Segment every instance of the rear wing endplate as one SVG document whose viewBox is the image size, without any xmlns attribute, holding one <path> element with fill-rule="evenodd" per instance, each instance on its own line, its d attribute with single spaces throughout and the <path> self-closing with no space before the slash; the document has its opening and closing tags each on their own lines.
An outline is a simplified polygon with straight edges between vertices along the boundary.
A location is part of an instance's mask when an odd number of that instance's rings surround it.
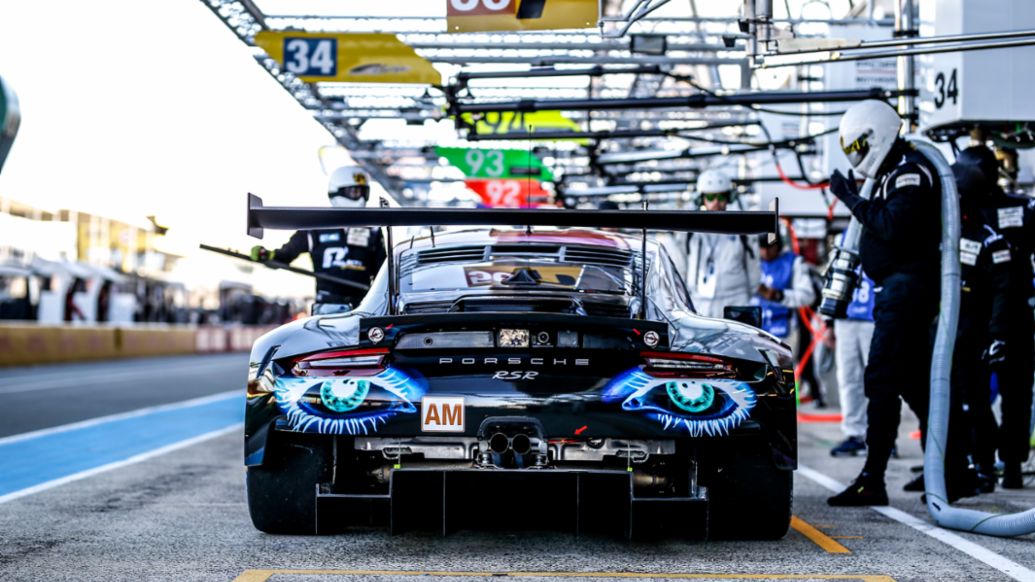
<svg viewBox="0 0 1035 582">
<path fill-rule="evenodd" d="M 779 205 L 776 199 L 768 211 L 737 211 L 719 212 L 664 210 L 592 210 L 530 209 L 467 209 L 411 207 L 383 208 L 265 207 L 260 197 L 248 194 L 247 235 L 262 239 L 265 229 L 303 230 L 354 227 L 435 226 L 473 226 L 506 225 L 633 229 L 741 234 L 778 233 Z"/>
</svg>

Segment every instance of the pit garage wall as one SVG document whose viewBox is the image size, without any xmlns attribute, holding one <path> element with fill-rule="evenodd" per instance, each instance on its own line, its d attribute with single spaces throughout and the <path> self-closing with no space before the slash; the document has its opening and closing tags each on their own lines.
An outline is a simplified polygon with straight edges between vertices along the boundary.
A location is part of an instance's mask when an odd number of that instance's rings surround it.
<svg viewBox="0 0 1035 582">
<path fill-rule="evenodd" d="M 112 359 L 132 357 L 232 352 L 247 352 L 258 337 L 270 330 L 271 326 L 236 326 L 232 327 L 210 326 L 199 327 L 145 326 L 122 327 L 112 326 L 44 326 L 29 324 L 0 325 L 0 367 Z"/>
</svg>

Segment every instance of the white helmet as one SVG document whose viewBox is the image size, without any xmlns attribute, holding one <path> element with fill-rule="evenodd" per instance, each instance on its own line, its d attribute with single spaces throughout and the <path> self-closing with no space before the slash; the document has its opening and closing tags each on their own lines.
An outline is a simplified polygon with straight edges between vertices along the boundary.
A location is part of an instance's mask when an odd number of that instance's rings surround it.
<svg viewBox="0 0 1035 582">
<path fill-rule="evenodd" d="M 328 196 L 346 196 L 347 194 L 342 192 L 343 188 L 363 187 L 359 189 L 364 191 L 363 197 L 368 196 L 370 180 L 368 174 L 358 166 L 344 166 L 336 169 L 330 176 L 328 184 Z"/>
<path fill-rule="evenodd" d="M 892 150 L 902 124 L 902 120 L 894 109 L 885 102 L 878 100 L 865 100 L 849 107 L 841 119 L 839 128 L 840 144 L 851 165 L 862 175 L 869 178 L 875 178 L 880 167 Z"/>
<path fill-rule="evenodd" d="M 723 173 L 717 170 L 712 169 L 701 173 L 697 179 L 697 192 L 700 194 L 719 194 L 723 193 L 728 194 L 732 191 L 733 187 L 731 179 Z"/>
</svg>

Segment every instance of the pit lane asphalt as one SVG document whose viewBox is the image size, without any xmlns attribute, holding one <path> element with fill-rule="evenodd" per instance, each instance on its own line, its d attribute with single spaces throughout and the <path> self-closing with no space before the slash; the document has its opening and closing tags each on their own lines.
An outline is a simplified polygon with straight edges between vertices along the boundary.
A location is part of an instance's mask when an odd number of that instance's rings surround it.
<svg viewBox="0 0 1035 582">
<path fill-rule="evenodd" d="M 4 437 L 152 406 L 167 404 L 235 389 L 243 387 L 246 379 L 248 358 L 246 354 L 220 354 L 212 355 L 130 359 L 126 360 L 9 368 L 0 368 L 0 437 Z"/>
<path fill-rule="evenodd" d="M 795 516 L 819 532 L 816 542 L 795 529 L 779 542 L 630 543 L 604 538 L 580 538 L 557 532 L 462 531 L 446 538 L 419 532 L 392 537 L 380 529 L 327 537 L 267 536 L 251 527 L 244 501 L 240 435 L 236 431 L 0 504 L 0 580 L 368 580 L 398 579 L 398 571 L 414 572 L 408 580 L 466 580 L 525 573 L 543 580 L 577 574 L 587 579 L 747 579 L 936 580 L 1009 580 L 1004 572 L 948 544 L 868 508 L 834 509 L 824 503 L 830 492 L 814 479 L 821 474 L 845 484 L 858 471 L 862 459 L 831 459 L 827 450 L 840 436 L 836 423 L 809 423 L 800 426 L 800 461 L 815 473 L 798 472 L 795 479 Z M 73 373 L 70 385 L 39 392 L 37 398 L 58 398 L 62 413 L 19 426 L 47 427 L 85 414 L 71 400 L 112 400 L 128 392 L 154 406 L 201 394 L 218 394 L 243 384 L 245 357 L 238 355 L 81 365 L 112 377 L 111 383 L 78 385 Z M 919 444 L 908 439 L 916 419 L 905 422 L 899 443 L 904 458 L 892 461 L 889 476 L 892 506 L 907 516 L 929 522 L 917 496 L 899 491 L 920 459 Z M 1012 572 L 1017 579 L 1035 579 L 1035 536 L 1004 540 L 955 532 L 952 538 L 980 545 L 985 561 L 1008 560 L 1021 569 Z M 1035 505 L 1035 487 L 1019 492 L 1001 492 L 964 501 L 963 506 L 997 511 L 1026 509 Z M 20 393 L 6 395 L 2 425 L 26 415 L 24 406 L 46 411 L 49 407 L 23 399 L 16 408 L 10 402 Z M 133 363 L 164 371 L 144 381 L 116 380 L 115 371 L 130 372 Z M 535 503 L 503 504 L 486 512 L 535 512 Z M 182 373 L 195 361 L 213 364 L 208 374 Z M 70 371 L 70 365 L 34 369 L 33 374 Z M 100 414 L 127 411 L 125 406 L 96 407 Z M 834 554 L 825 539 L 841 545 L 847 552 Z M 0 373 L 3 386 L 11 385 L 6 369 Z"/>
</svg>

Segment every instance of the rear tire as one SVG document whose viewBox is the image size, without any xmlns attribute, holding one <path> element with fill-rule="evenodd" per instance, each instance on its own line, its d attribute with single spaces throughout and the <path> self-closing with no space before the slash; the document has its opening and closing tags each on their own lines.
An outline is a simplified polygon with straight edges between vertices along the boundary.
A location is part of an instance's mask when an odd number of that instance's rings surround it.
<svg viewBox="0 0 1035 582">
<path fill-rule="evenodd" d="M 329 456 L 324 447 L 298 444 L 287 444 L 268 450 L 264 465 L 248 467 L 246 475 L 247 498 L 250 516 L 255 527 L 261 531 L 271 534 L 290 534 L 311 535 L 316 534 L 316 496 L 318 484 L 327 472 Z"/>
<path fill-rule="evenodd" d="M 743 463 L 727 465 L 717 476 L 710 489 L 709 528 L 710 536 L 723 539 L 754 540 L 778 540 L 785 536 L 790 526 L 793 495 L 793 471 L 777 469 L 770 463 Z"/>
</svg>

